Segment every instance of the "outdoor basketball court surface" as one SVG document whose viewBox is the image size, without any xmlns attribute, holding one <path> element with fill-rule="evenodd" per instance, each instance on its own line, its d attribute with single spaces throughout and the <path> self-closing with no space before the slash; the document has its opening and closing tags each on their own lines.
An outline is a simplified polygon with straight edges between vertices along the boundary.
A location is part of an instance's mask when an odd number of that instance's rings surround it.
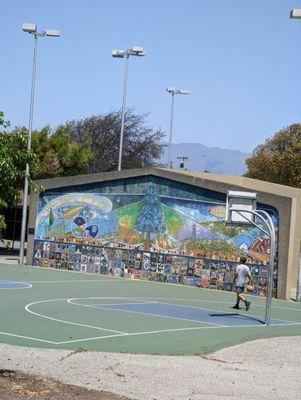
<svg viewBox="0 0 301 400">
<path fill-rule="evenodd" d="M 301 335 L 301 305 L 297 303 L 273 299 L 272 310 L 272 325 L 268 328 L 264 324 L 265 298 L 250 296 L 252 303 L 249 313 L 241 309 L 237 313 L 231 308 L 235 300 L 235 293 L 193 288 L 135 280 L 33 267 L 20 268 L 16 265 L 0 264 L 0 341 L 11 344 L 36 347 L 75 349 L 82 348 L 101 351 L 159 354 L 194 354 L 211 352 L 226 346 L 264 337 Z"/>
</svg>

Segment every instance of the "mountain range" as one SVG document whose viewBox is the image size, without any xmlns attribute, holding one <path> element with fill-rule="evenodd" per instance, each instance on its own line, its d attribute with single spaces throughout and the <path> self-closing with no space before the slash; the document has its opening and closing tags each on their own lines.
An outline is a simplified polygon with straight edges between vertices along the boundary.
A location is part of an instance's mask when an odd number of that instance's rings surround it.
<svg viewBox="0 0 301 400">
<path fill-rule="evenodd" d="M 207 172 L 231 175 L 243 175 L 247 170 L 245 161 L 251 154 L 239 151 L 240 150 L 230 150 L 217 147 L 208 147 L 199 143 L 178 143 L 173 145 L 173 165 L 175 169 L 179 169 L 180 161 L 176 158 L 184 156 L 188 157 L 188 161 L 185 161 L 185 169 L 202 172 L 207 171 Z M 168 147 L 166 147 L 163 155 L 161 158 L 160 163 L 166 165 L 168 158 Z"/>
</svg>

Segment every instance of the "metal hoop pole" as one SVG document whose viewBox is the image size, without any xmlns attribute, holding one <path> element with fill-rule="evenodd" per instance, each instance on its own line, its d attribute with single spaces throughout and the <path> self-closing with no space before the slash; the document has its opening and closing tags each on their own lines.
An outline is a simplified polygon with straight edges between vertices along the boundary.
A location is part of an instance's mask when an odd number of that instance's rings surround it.
<svg viewBox="0 0 301 400">
<path fill-rule="evenodd" d="M 262 210 L 250 211 L 252 210 L 234 209 L 230 209 L 230 212 L 236 212 L 244 218 L 249 222 L 269 236 L 271 241 L 270 244 L 270 258 L 268 266 L 268 271 L 267 294 L 266 298 L 265 319 L 265 325 L 268 326 L 270 325 L 271 315 L 272 291 L 273 279 L 273 274 L 275 255 L 275 240 L 276 242 L 275 228 L 272 220 L 269 214 Z M 256 223 L 251 220 L 243 214 L 248 213 L 257 216 L 265 225 L 268 229 L 268 232 L 259 227 Z M 264 215 L 267 219 L 262 216 Z"/>
</svg>

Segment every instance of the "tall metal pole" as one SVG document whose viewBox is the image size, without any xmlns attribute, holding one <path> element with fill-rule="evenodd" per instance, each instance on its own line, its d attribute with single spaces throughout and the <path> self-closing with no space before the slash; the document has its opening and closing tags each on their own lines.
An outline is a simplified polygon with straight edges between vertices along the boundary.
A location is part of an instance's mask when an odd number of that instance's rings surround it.
<svg viewBox="0 0 301 400">
<path fill-rule="evenodd" d="M 297 276 L 296 295 L 296 300 L 297 302 L 301 302 L 301 249 L 300 247 L 299 256 L 299 267 Z M 290 13 L 290 18 L 293 19 L 301 19 L 301 9 L 292 9 Z"/>
<path fill-rule="evenodd" d="M 168 168 L 171 169 L 172 167 L 172 138 L 173 122 L 174 104 L 174 92 L 172 92 L 171 95 L 172 95 L 171 106 L 170 127 L 169 138 L 168 158 Z"/>
<path fill-rule="evenodd" d="M 299 267 L 297 281 L 296 298 L 297 303 L 298 302 L 301 302 L 301 250 L 300 248 L 299 257 Z"/>
<path fill-rule="evenodd" d="M 123 91 L 122 112 L 121 126 L 120 137 L 119 155 L 118 166 L 118 171 L 121 171 L 122 165 L 123 142 L 124 132 L 124 124 L 125 116 L 126 102 L 127 90 L 128 70 L 129 54 L 126 54 L 125 59 L 125 64 L 124 85 Z"/>
<path fill-rule="evenodd" d="M 266 212 L 262 210 L 258 210 L 261 214 L 265 215 L 266 218 L 265 223 L 269 230 L 270 236 L 270 254 L 268 267 L 268 271 L 267 294 L 266 304 L 265 317 L 265 322 L 268 327 L 270 325 L 271 317 L 272 292 L 273 282 L 273 277 L 275 257 L 275 250 L 276 238 L 274 225 L 272 220 L 269 214 Z"/>
<path fill-rule="evenodd" d="M 29 175 L 29 165 L 30 164 L 26 163 L 25 176 L 24 190 L 23 195 L 22 223 L 21 228 L 20 249 L 19 254 L 19 261 L 18 259 L 19 266 L 24 266 L 24 257 L 25 239 L 27 216 L 27 203 L 28 197 Z M 37 51 L 38 39 L 38 35 L 36 32 L 34 35 L 34 45 L 33 62 L 32 75 L 31 92 L 30 105 L 29 120 L 28 141 L 28 145 L 27 147 L 29 151 L 31 148 L 31 141 L 33 120 L 34 102 L 35 93 L 36 75 Z"/>
</svg>

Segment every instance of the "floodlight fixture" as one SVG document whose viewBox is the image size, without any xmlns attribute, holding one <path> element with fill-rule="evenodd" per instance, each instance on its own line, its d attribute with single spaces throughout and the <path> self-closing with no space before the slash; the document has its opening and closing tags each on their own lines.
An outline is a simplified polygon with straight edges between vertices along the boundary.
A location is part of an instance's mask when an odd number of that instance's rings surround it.
<svg viewBox="0 0 301 400">
<path fill-rule="evenodd" d="M 290 18 L 293 19 L 301 19 L 301 9 L 292 9 L 290 13 Z"/>
<path fill-rule="evenodd" d="M 135 46 L 133 47 L 129 50 L 127 51 L 131 54 L 129 55 L 140 56 L 145 56 L 146 54 L 146 50 L 144 49 L 140 46 Z"/>
<path fill-rule="evenodd" d="M 143 48 L 140 46 L 134 46 L 130 49 L 134 52 L 140 53 L 138 52 L 143 52 Z"/>
<path fill-rule="evenodd" d="M 168 87 L 167 86 L 166 91 L 170 93 L 175 93 L 176 91 L 176 89 L 172 87 Z"/>
<path fill-rule="evenodd" d="M 60 37 L 60 32 L 56 30 L 49 30 L 49 29 L 45 31 L 45 35 L 51 37 Z"/>
<path fill-rule="evenodd" d="M 112 57 L 117 58 L 124 58 L 125 56 L 125 52 L 124 50 L 114 49 L 112 51 Z"/>
<path fill-rule="evenodd" d="M 25 32 L 32 33 L 36 33 L 37 31 L 37 26 L 35 24 L 27 23 L 23 23 L 22 26 L 22 30 Z"/>
<path fill-rule="evenodd" d="M 185 95 L 189 94 L 189 90 L 183 89 L 176 89 L 173 87 L 168 87 L 167 86 L 166 91 L 173 94 L 181 94 Z"/>
</svg>

